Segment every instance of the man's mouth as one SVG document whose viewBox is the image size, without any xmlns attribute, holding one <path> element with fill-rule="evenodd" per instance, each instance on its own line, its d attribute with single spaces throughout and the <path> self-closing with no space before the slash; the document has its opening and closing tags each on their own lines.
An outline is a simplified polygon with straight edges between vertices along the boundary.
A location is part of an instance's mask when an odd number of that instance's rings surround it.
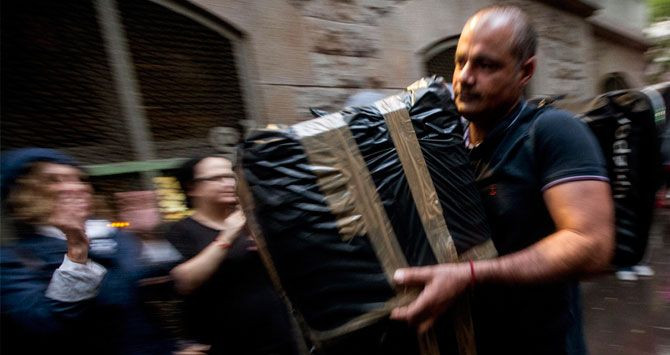
<svg viewBox="0 0 670 355">
<path fill-rule="evenodd" d="M 465 102 L 469 102 L 477 100 L 480 98 L 480 95 L 471 93 L 458 93 L 456 97 L 457 97 L 458 100 Z"/>
</svg>

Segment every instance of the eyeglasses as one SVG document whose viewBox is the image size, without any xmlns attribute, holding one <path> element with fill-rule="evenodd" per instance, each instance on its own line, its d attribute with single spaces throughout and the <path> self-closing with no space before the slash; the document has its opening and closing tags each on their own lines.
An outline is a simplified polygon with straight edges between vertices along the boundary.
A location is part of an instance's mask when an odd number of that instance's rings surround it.
<svg viewBox="0 0 670 355">
<path fill-rule="evenodd" d="M 196 182 L 204 181 L 213 182 L 232 182 L 236 181 L 236 177 L 235 175 L 227 174 L 223 174 L 219 175 L 210 176 L 194 178 L 193 181 Z"/>
</svg>

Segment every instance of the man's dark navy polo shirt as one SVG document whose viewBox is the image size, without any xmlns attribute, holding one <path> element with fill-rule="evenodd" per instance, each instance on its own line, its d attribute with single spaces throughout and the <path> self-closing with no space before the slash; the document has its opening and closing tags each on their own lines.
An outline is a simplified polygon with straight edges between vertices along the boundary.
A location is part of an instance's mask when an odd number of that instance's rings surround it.
<svg viewBox="0 0 670 355">
<path fill-rule="evenodd" d="M 607 181 L 606 164 L 596 140 L 586 125 L 567 112 L 551 108 L 538 108 L 530 104 L 521 104 L 511 114 L 500 122 L 482 143 L 470 150 L 470 157 L 474 168 L 477 183 L 493 233 L 492 238 L 500 256 L 524 249 L 557 230 L 543 200 L 543 192 L 554 185 L 577 180 L 596 180 Z M 578 285 L 576 281 L 524 286 L 483 285 L 475 290 L 473 313 L 479 350 L 479 354 L 552 354 L 577 353 L 581 339 L 581 318 L 578 305 Z"/>
</svg>

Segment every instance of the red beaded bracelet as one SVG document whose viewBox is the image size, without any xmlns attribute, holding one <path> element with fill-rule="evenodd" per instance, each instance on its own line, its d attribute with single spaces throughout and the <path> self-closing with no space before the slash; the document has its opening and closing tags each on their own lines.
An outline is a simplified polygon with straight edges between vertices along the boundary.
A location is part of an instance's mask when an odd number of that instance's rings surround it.
<svg viewBox="0 0 670 355">
<path fill-rule="evenodd" d="M 471 283 L 470 283 L 473 287 L 476 283 L 476 275 L 475 273 L 474 264 L 472 260 L 469 260 L 470 269 L 471 273 Z"/>
</svg>

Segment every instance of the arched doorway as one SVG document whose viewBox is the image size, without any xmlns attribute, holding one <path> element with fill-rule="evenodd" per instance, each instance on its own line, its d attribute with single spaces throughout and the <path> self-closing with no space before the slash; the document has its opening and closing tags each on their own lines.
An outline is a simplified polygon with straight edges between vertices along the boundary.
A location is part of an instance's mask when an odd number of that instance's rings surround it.
<svg viewBox="0 0 670 355">
<path fill-rule="evenodd" d="M 626 78 L 624 73 L 618 72 L 613 72 L 605 75 L 600 83 L 599 90 L 600 93 L 604 93 L 614 91 L 628 89 L 632 88 L 629 82 Z"/>
<path fill-rule="evenodd" d="M 458 36 L 454 36 L 442 40 L 429 47 L 423 54 L 425 71 L 429 75 L 438 75 L 443 77 L 447 82 L 451 82 L 455 66 L 454 59 L 458 40 Z"/>
</svg>

